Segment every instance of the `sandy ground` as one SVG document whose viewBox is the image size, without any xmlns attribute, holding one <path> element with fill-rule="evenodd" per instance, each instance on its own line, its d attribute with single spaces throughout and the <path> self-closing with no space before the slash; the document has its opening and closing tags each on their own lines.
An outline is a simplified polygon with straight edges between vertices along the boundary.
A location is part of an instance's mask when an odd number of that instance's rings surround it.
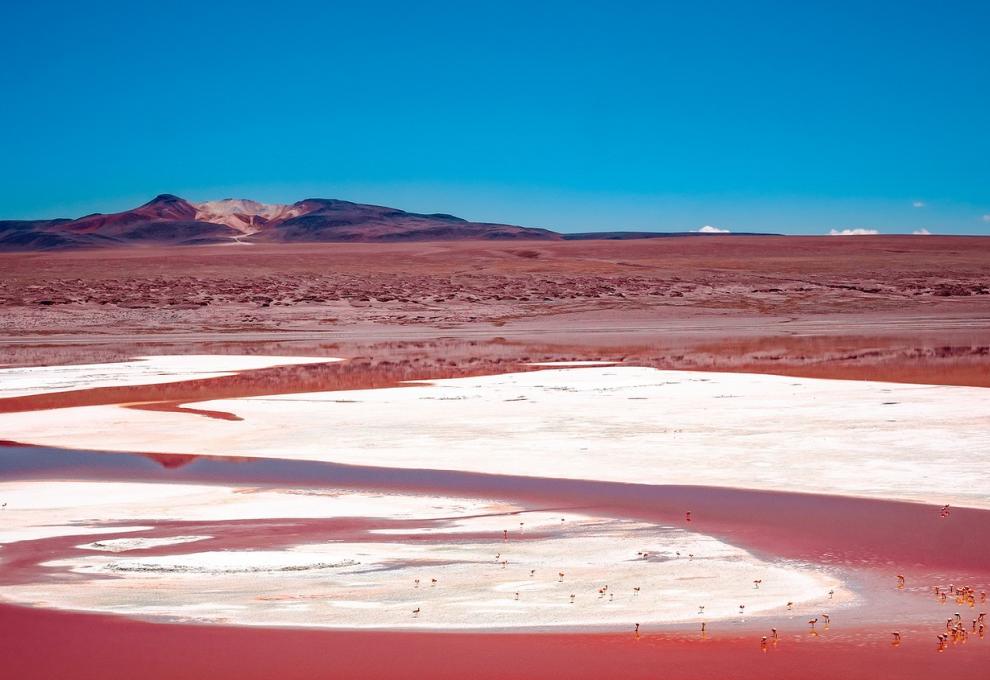
<svg viewBox="0 0 990 680">
<path fill-rule="evenodd" d="M 909 337 L 913 346 L 987 346 L 990 342 L 990 243 L 986 239 L 955 237 L 879 237 L 867 239 L 734 237 L 727 238 L 533 244 L 481 243 L 357 244 L 258 246 L 245 253 L 219 247 L 0 255 L 0 341 L 15 346 L 106 340 L 117 344 L 159 338 L 192 341 L 297 339 L 322 342 L 428 340 L 442 335 L 481 340 L 499 337 L 551 343 L 620 347 L 634 345 L 676 349 L 674 339 L 710 344 L 730 340 L 804 336 Z"/>
<path fill-rule="evenodd" d="M 469 324 L 472 331 L 536 319 L 542 325 L 572 317 L 580 324 L 596 317 L 608 322 L 620 316 L 656 322 L 697 319 L 704 323 L 730 311 L 736 319 L 767 317 L 813 317 L 831 314 L 889 313 L 896 317 L 965 314 L 980 309 L 985 317 L 990 297 L 990 244 L 986 239 L 959 237 L 879 237 L 867 239 L 734 237 L 617 242 L 601 241 L 529 244 L 496 243 L 322 244 L 259 246 L 248 251 L 214 247 L 0 255 L 3 285 L 0 302 L 10 310 L 1 327 L 10 335 L 200 329 L 323 329 L 373 323 L 420 326 Z"/>
<path fill-rule="evenodd" d="M 210 247 L 0 255 L 0 364 L 24 366 L 122 361 L 138 356 L 172 354 L 256 354 L 345 357 L 361 364 L 361 374 L 386 373 L 396 380 L 501 372 L 499 364 L 551 360 L 612 360 L 659 368 L 752 372 L 937 384 L 990 386 L 990 241 L 960 237 L 792 238 L 716 238 L 648 241 L 528 244 L 488 243 L 354 244 L 259 246 L 249 252 Z"/>
</svg>

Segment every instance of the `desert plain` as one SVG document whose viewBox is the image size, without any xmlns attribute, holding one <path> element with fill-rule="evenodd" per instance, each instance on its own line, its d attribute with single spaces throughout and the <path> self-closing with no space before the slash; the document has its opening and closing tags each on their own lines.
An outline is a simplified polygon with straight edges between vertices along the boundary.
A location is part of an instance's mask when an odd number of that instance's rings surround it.
<svg viewBox="0 0 990 680">
<path fill-rule="evenodd" d="M 234 677 L 736 677 L 978 677 L 990 659 L 982 614 L 990 602 L 990 245 L 985 238 L 925 236 L 813 237 L 704 236 L 625 241 L 246 245 L 0 254 L 0 609 L 7 667 L 20 678 L 71 677 L 168 677 L 169 655 L 180 654 L 191 676 Z"/>
</svg>

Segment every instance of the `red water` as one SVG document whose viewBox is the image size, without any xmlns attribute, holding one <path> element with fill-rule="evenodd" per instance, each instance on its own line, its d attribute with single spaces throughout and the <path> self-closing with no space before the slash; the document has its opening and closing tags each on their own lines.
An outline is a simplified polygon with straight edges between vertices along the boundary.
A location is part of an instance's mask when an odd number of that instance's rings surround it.
<svg viewBox="0 0 990 680">
<path fill-rule="evenodd" d="M 933 634 L 902 629 L 903 643 L 897 648 L 888 643 L 887 632 L 843 637 L 788 635 L 764 652 L 757 637 L 644 636 L 637 640 L 632 634 L 536 634 L 337 632 L 149 623 L 120 617 L 29 609 L 0 605 L 0 666 L 4 678 L 23 680 L 116 680 L 174 680 L 194 677 L 213 680 L 297 680 L 358 678 L 384 680 L 421 678 L 461 680 L 517 680 L 557 678 L 581 679 L 762 680 L 769 678 L 812 678 L 929 680 L 938 677 L 984 679 L 990 659 L 990 641 L 972 638 L 939 654 Z"/>
</svg>

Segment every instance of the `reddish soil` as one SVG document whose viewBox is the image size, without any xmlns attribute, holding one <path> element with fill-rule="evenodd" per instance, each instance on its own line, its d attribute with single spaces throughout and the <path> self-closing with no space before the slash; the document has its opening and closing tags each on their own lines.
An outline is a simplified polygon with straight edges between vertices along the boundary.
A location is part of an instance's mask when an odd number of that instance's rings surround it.
<svg viewBox="0 0 990 680">
<path fill-rule="evenodd" d="M 233 247 L 155 248 L 0 255 L 0 304 L 8 310 L 0 327 L 8 336 L 196 331 L 332 331 L 369 324 L 458 327 L 476 334 L 537 318 L 542 330 L 586 331 L 589 325 L 605 331 L 632 324 L 662 334 L 671 321 L 676 332 L 747 327 L 750 336 L 764 320 L 785 323 L 843 315 L 882 329 L 885 315 L 900 325 L 906 320 L 954 319 L 953 324 L 990 314 L 990 239 L 971 237 L 882 237 L 860 238 L 796 237 L 715 237 L 626 242 L 606 241 L 519 243 L 306 244 Z M 522 323 L 519 332 L 536 330 Z"/>
<path fill-rule="evenodd" d="M 0 255 L 0 365 L 114 361 L 141 354 L 205 352 L 328 355 L 364 360 L 362 368 L 397 379 L 468 374 L 501 368 L 492 364 L 552 359 L 613 359 L 665 368 L 756 371 L 809 376 L 990 386 L 990 239 L 958 237 L 719 237 L 700 239 L 511 243 L 326 244 L 127 249 Z"/>
</svg>

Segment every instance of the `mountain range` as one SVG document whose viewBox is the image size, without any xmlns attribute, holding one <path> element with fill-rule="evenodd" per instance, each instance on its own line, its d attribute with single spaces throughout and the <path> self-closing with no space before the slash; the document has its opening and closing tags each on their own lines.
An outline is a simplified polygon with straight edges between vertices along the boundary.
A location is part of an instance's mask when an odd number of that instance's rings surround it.
<svg viewBox="0 0 990 680">
<path fill-rule="evenodd" d="M 564 234 L 545 229 L 502 224 L 473 222 L 447 214 L 423 214 L 335 199 L 307 199 L 291 204 L 266 204 L 244 199 L 228 199 L 195 203 L 170 194 L 163 194 L 134 209 L 110 214 L 94 214 L 75 219 L 21 220 L 0 221 L 0 251 L 19 251 L 147 245 L 199 245 L 233 243 L 359 242 L 445 241 L 454 240 L 544 240 L 652 238 L 681 235 L 700 235 L 696 232 L 603 232 Z"/>
</svg>

